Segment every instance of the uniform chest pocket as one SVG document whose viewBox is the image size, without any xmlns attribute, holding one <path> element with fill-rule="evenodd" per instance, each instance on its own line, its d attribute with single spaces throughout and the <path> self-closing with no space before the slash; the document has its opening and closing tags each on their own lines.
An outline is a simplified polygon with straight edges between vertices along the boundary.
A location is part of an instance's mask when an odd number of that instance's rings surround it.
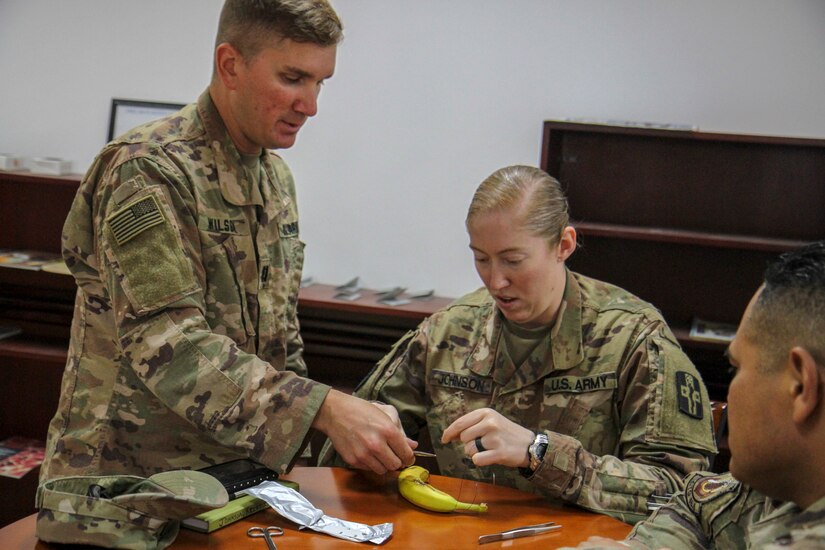
<svg viewBox="0 0 825 550">
<path fill-rule="evenodd" d="M 257 267 L 254 250 L 250 248 L 252 243 L 248 235 L 210 234 L 204 237 L 203 258 L 205 285 L 206 318 L 213 332 L 231 337 L 237 344 L 242 344 L 255 335 L 255 327 L 251 317 L 248 293 L 254 293 L 257 283 Z"/>
<path fill-rule="evenodd" d="M 541 416 L 543 424 L 540 428 L 571 436 L 581 441 L 585 448 L 593 452 L 601 451 L 602 454 L 612 452 L 615 445 L 617 431 L 615 427 L 613 397 L 616 386 L 615 375 L 611 374 L 598 376 L 549 378 L 545 380 Z"/>
</svg>

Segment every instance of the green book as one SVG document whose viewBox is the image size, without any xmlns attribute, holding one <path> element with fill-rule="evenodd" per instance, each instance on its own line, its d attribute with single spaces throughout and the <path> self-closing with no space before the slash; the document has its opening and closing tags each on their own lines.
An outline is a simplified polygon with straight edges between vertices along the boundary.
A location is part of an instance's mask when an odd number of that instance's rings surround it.
<svg viewBox="0 0 825 550">
<path fill-rule="evenodd" d="M 209 533 L 269 507 L 265 501 L 252 496 L 244 494 L 230 501 L 223 507 L 208 511 L 182 521 L 182 527 L 202 533 Z M 299 490 L 298 483 L 285 480 L 278 480 L 277 482 L 288 487 Z"/>
</svg>

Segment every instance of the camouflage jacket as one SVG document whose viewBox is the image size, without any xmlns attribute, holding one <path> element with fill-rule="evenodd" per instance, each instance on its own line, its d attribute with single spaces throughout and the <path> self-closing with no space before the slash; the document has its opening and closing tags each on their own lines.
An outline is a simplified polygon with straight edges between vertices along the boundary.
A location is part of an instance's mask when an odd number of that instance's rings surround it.
<svg viewBox="0 0 825 550">
<path fill-rule="evenodd" d="M 797 548 L 802 549 L 825 548 L 825 497 L 803 511 L 792 503 L 777 502 L 737 481 L 729 474 L 719 475 L 706 472 L 690 474 L 686 480 L 684 492 L 676 495 L 670 502 L 653 513 L 650 518 L 636 525 L 624 543 L 630 548 L 641 549 L 668 547 L 674 549 L 707 549 L 728 550 Z M 576 548 L 600 548 L 599 544 L 583 544 Z"/>
<path fill-rule="evenodd" d="M 270 151 L 262 153 L 260 181 L 248 175 L 207 90 L 198 101 L 167 118 L 138 127 L 104 147 L 81 183 L 63 230 L 63 256 L 78 285 L 68 360 L 64 373 L 58 410 L 50 425 L 41 481 L 60 476 L 125 473 L 145 476 L 171 469 L 195 469 L 248 456 L 276 470 L 284 470 L 299 450 L 329 388 L 300 376 L 306 373 L 296 315 L 297 298 L 303 261 L 293 178 L 283 161 Z"/>
<path fill-rule="evenodd" d="M 479 289 L 429 317 L 415 330 L 403 337 L 358 388 L 356 395 L 396 406 L 407 434 L 415 439 L 426 426 L 435 450 L 441 474 L 490 481 L 540 493 L 631 522 L 648 517 L 647 497 L 676 492 L 688 472 L 707 468 L 709 455 L 715 452 L 707 392 L 695 368 L 681 350 L 657 309 L 617 287 L 569 272 L 561 312 L 548 340 L 538 346 L 520 369 L 515 369 L 501 341 L 502 320 L 487 290 Z M 458 441 L 445 446 L 439 442 L 443 430 L 464 413 L 487 406 L 522 426 L 546 433 L 550 442 L 542 464 L 528 480 L 517 469 L 500 466 L 474 468 Z"/>
</svg>

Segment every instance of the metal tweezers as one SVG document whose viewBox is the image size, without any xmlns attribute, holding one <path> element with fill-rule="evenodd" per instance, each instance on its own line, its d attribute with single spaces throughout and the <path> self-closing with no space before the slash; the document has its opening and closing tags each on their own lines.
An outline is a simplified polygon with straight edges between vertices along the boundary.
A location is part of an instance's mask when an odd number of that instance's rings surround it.
<svg viewBox="0 0 825 550">
<path fill-rule="evenodd" d="M 483 544 L 487 543 L 518 538 L 531 536 L 540 534 L 559 529 L 562 527 L 554 522 L 545 523 L 520 527 L 497 533 L 479 536 L 478 544 Z"/>
</svg>

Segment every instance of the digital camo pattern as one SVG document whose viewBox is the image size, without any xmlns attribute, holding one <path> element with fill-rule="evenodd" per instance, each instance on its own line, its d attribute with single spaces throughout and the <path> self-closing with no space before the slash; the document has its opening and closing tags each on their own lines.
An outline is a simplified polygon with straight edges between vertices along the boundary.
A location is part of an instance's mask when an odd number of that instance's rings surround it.
<svg viewBox="0 0 825 550">
<path fill-rule="evenodd" d="M 631 522 L 646 518 L 648 496 L 670 494 L 681 488 L 684 474 L 708 467 L 708 457 L 715 452 L 707 392 L 695 368 L 680 348 L 657 310 L 618 287 L 569 272 L 560 315 L 548 340 L 538 346 L 519 369 L 511 362 L 502 343 L 502 321 L 488 292 L 482 288 L 430 317 L 399 341 L 356 391 L 358 396 L 396 406 L 408 436 L 415 438 L 427 427 L 443 475 L 490 481 L 540 493 Z M 550 442 L 542 464 L 528 480 L 515 468 L 499 466 L 475 468 L 458 441 L 442 446 L 440 436 L 450 423 L 470 411 L 489 406 L 520 425 L 547 434 Z M 333 452 L 327 447 L 325 457 Z"/>
<path fill-rule="evenodd" d="M 769 549 L 774 550 L 790 548 L 800 550 L 825 548 L 825 497 L 803 511 L 795 504 L 776 502 L 734 479 L 730 474 L 719 475 L 706 472 L 699 472 L 687 476 L 684 491 L 673 497 L 670 502 L 653 513 L 650 518 L 636 525 L 625 541 L 626 545 L 636 550 L 666 548 L 691 550 L 710 549 L 722 550 Z M 577 547 L 595 549 L 606 547 L 595 543 L 591 545 L 582 544 Z"/>
<path fill-rule="evenodd" d="M 293 179 L 282 159 L 266 151 L 255 174 L 244 166 L 207 91 L 197 102 L 162 120 L 138 127 L 106 146 L 84 178 L 63 230 L 63 255 L 79 287 L 58 411 L 50 424 L 41 481 L 71 475 L 127 473 L 145 476 L 172 469 L 196 469 L 246 456 L 283 472 L 299 450 L 329 387 L 307 380 L 296 310 L 303 260 Z"/>
</svg>

